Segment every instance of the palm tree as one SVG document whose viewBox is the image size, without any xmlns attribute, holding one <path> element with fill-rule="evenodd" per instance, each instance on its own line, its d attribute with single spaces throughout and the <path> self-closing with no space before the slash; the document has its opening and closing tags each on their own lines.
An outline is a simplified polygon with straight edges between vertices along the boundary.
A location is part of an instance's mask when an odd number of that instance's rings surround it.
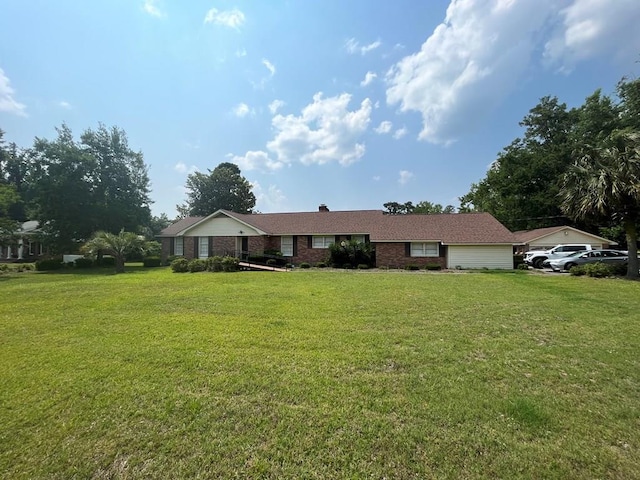
<svg viewBox="0 0 640 480">
<path fill-rule="evenodd" d="M 594 149 L 584 149 L 590 152 L 581 156 L 564 175 L 561 193 L 562 200 L 561 207 L 565 213 L 576 219 L 583 219 L 589 216 L 610 216 L 619 220 L 625 229 L 629 259 L 627 274 L 627 278 L 639 278 L 639 264 L 637 254 L 637 236 L 636 225 L 640 218 L 640 131 L 615 131 L 606 141 L 604 146 Z"/>
<path fill-rule="evenodd" d="M 111 255 L 115 258 L 116 266 L 116 273 L 124 273 L 124 264 L 126 255 L 144 249 L 144 239 L 134 233 L 121 230 L 118 235 L 102 231 L 95 233 L 93 237 L 83 246 L 83 251 L 96 255 L 100 251 Z"/>
</svg>

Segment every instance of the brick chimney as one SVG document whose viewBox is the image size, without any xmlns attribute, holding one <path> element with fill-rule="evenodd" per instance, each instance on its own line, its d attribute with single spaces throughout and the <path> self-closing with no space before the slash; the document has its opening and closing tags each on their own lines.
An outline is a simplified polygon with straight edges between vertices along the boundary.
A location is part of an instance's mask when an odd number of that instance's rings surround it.
<svg viewBox="0 0 640 480">
<path fill-rule="evenodd" d="M 329 208 L 324 204 L 320 204 L 318 210 L 320 212 L 329 212 Z"/>
</svg>

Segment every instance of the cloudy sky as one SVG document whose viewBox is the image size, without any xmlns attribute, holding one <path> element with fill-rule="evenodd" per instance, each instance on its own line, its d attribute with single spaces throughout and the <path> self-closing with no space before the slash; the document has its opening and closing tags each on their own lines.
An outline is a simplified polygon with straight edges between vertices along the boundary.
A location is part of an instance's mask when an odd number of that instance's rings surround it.
<svg viewBox="0 0 640 480">
<path fill-rule="evenodd" d="M 336 210 L 381 208 L 386 201 L 428 201 L 458 206 L 458 197 L 468 192 L 471 184 L 480 180 L 499 151 L 522 133 L 517 123 L 544 95 L 555 95 L 570 106 L 578 105 L 597 88 L 612 94 L 619 78 L 640 75 L 640 3 L 636 0 L 402 0 L 386 1 L 354 0 L 190 1 L 166 0 L 3 0 L 0 10 L 0 126 L 7 140 L 27 148 L 36 136 L 55 139 L 55 127 L 65 122 L 77 135 L 101 122 L 125 129 L 133 149 L 142 151 L 150 170 L 154 214 L 176 215 L 175 205 L 185 200 L 184 183 L 189 172 L 213 169 L 219 162 L 234 161 L 254 186 L 258 210 L 266 212 L 315 210 L 321 202 Z"/>
</svg>

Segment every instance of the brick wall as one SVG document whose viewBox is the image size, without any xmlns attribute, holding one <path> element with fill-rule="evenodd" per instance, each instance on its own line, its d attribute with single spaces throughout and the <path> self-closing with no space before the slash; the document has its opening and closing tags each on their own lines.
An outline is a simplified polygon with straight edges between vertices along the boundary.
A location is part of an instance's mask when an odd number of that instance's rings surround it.
<svg viewBox="0 0 640 480">
<path fill-rule="evenodd" d="M 297 255 L 291 259 L 292 263 L 297 263 L 306 262 L 312 265 L 318 262 L 325 261 L 328 259 L 329 255 L 328 249 L 308 248 L 309 241 L 307 235 L 300 235 L 296 237 L 297 239 Z"/>
<path fill-rule="evenodd" d="M 171 249 L 172 238 L 161 238 L 161 258 L 163 263 L 165 263 L 170 255 L 172 254 Z"/>
<path fill-rule="evenodd" d="M 444 246 L 440 246 L 440 257 L 414 257 L 406 256 L 405 243 L 375 243 L 376 253 L 376 267 L 403 268 L 408 265 L 416 265 L 422 267 L 428 264 L 439 264 L 443 269 L 446 268 L 446 255 Z"/>
</svg>

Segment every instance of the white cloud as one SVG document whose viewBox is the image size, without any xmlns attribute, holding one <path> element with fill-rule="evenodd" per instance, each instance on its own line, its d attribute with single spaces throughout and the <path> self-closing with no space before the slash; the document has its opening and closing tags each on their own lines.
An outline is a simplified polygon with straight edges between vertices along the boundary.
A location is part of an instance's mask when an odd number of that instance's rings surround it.
<svg viewBox="0 0 640 480">
<path fill-rule="evenodd" d="M 66 101 L 63 100 L 58 102 L 58 106 L 64 109 L 70 110 L 72 107 L 70 103 Z"/>
<path fill-rule="evenodd" d="M 401 170 L 399 173 L 399 181 L 398 179 L 399 184 L 404 185 L 408 183 L 414 176 L 415 175 L 411 172 L 406 170 Z"/>
<path fill-rule="evenodd" d="M 204 21 L 204 24 L 211 23 L 224 26 L 238 30 L 245 22 L 245 16 L 243 12 L 235 8 L 231 10 L 220 11 L 215 8 L 211 8 L 206 14 Z"/>
<path fill-rule="evenodd" d="M 174 166 L 174 170 L 182 174 L 188 173 L 189 174 L 196 172 L 199 169 L 194 165 L 193 165 L 189 167 L 183 162 L 179 162 Z"/>
<path fill-rule="evenodd" d="M 250 114 L 252 115 L 256 114 L 254 110 L 249 108 L 247 104 L 242 102 L 234 107 L 232 111 L 234 115 L 240 118 L 242 118 Z"/>
<path fill-rule="evenodd" d="M 403 127 L 398 129 L 393 133 L 392 137 L 395 139 L 400 139 L 404 137 L 408 133 L 408 129 L 405 127 Z"/>
<path fill-rule="evenodd" d="M 258 151 L 247 151 L 244 156 L 240 156 L 229 154 L 225 157 L 230 158 L 230 162 L 237 164 L 242 170 L 247 170 L 274 171 L 283 167 L 284 163 L 271 159 L 268 153 L 260 150 Z"/>
<path fill-rule="evenodd" d="M 375 78 L 377 78 L 377 74 L 373 72 L 369 71 L 365 74 L 365 77 L 363 81 L 361 81 L 360 85 L 362 86 L 366 86 L 372 83 Z"/>
<path fill-rule="evenodd" d="M 448 6 L 445 21 L 437 27 L 418 52 L 404 58 L 391 68 L 387 75 L 389 86 L 387 90 L 387 102 L 392 105 L 399 104 L 401 112 L 416 111 L 422 114 L 423 126 L 418 138 L 435 143 L 450 143 L 474 122 L 480 122 L 490 109 L 512 90 L 527 67 L 536 48 L 540 31 L 556 8 L 556 2 L 549 0 L 516 2 L 512 0 L 471 0 L 461 1 L 455 0 Z"/>
<path fill-rule="evenodd" d="M 243 49 L 238 49 L 236 52 L 236 57 L 240 58 L 245 57 L 247 56 L 247 52 L 246 49 L 242 48 Z"/>
<path fill-rule="evenodd" d="M 27 116 L 25 105 L 16 101 L 14 97 L 15 93 L 14 89 L 11 87 L 9 78 L 5 74 L 2 68 L 0 68 L 0 112 L 6 112 L 25 117 Z"/>
<path fill-rule="evenodd" d="M 374 129 L 375 132 L 379 134 L 386 134 L 390 132 L 393 126 L 392 122 L 388 121 L 382 121 L 379 126 Z"/>
<path fill-rule="evenodd" d="M 445 19 L 422 45 L 420 50 L 403 58 L 390 69 L 386 77 L 388 83 L 387 102 L 391 105 L 399 105 L 401 112 L 415 111 L 421 114 L 423 123 L 419 138 L 433 143 L 449 144 L 464 132 L 482 122 L 489 112 L 515 89 L 531 65 L 544 60 L 564 71 L 570 70 L 574 64 L 587 58 L 598 56 L 632 60 L 640 49 L 640 11 L 637 0 L 566 0 L 562 2 L 551 0 L 524 1 L 504 0 L 451 0 Z"/>
<path fill-rule="evenodd" d="M 567 71 L 571 70 L 577 62 L 593 57 L 610 53 L 617 60 L 622 63 L 631 63 L 640 50 L 640 7 L 637 0 L 575 0 L 572 4 L 561 11 L 562 23 L 554 31 L 551 39 L 545 44 L 544 58 L 552 64 L 560 65 L 560 70 Z"/>
<path fill-rule="evenodd" d="M 277 111 L 285 105 L 285 102 L 281 100 L 277 99 L 275 99 L 268 105 L 269 111 L 273 114 L 277 113 Z"/>
<path fill-rule="evenodd" d="M 158 5 L 158 0 L 145 0 L 143 4 L 143 10 L 150 15 L 160 18 L 164 17 L 165 13 L 161 11 Z"/>
<path fill-rule="evenodd" d="M 264 59 L 263 58 L 262 63 L 267 69 L 270 73 L 270 76 L 272 77 L 274 76 L 276 72 L 276 68 L 275 67 L 271 62 L 266 59 Z"/>
<path fill-rule="evenodd" d="M 258 210 L 264 213 L 277 212 L 287 209 L 283 208 L 286 197 L 280 189 L 275 185 L 270 185 L 266 190 L 256 181 L 251 182 L 253 192 L 256 197 L 256 205 Z"/>
<path fill-rule="evenodd" d="M 267 149 L 275 155 L 278 161 L 287 164 L 299 161 L 304 164 L 323 164 L 335 161 L 343 165 L 348 165 L 356 161 L 365 154 L 365 144 L 358 141 L 368 127 L 372 106 L 371 102 L 368 98 L 361 102 L 359 110 L 349 111 L 348 106 L 351 100 L 351 95 L 344 93 L 336 97 L 323 98 L 322 92 L 313 96 L 313 102 L 305 107 L 300 116 L 289 115 L 285 116 L 277 115 L 272 119 L 272 125 L 277 132 L 274 139 L 267 143 Z"/>
<path fill-rule="evenodd" d="M 349 38 L 345 43 L 344 47 L 349 54 L 355 54 L 360 53 L 361 55 L 365 55 L 381 46 L 382 44 L 380 40 L 377 40 L 367 45 L 361 46 L 358 41 L 354 38 Z"/>
</svg>

